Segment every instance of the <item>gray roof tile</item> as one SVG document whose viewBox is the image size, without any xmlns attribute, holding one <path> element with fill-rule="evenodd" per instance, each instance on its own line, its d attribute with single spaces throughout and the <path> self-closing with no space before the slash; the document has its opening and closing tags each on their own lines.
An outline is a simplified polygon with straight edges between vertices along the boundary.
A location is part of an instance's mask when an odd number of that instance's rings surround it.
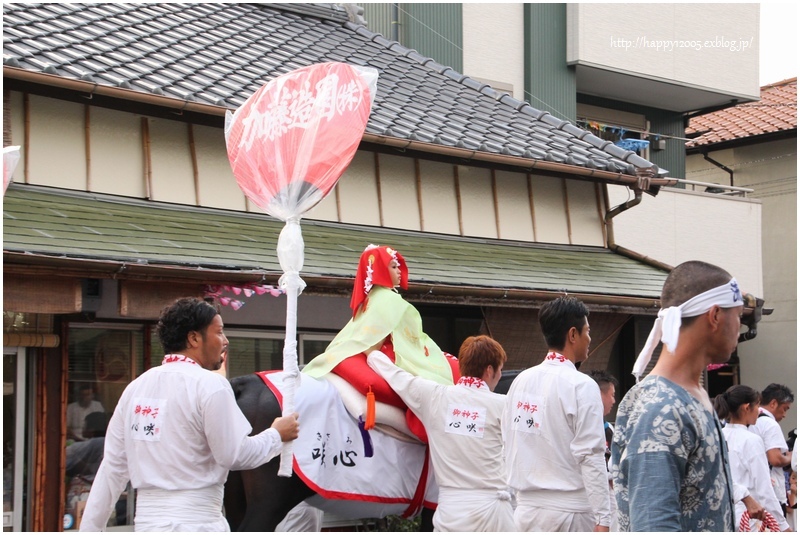
<svg viewBox="0 0 800 535">
<path fill-rule="evenodd" d="M 570 123 L 538 109 L 349 21 L 345 10 L 332 4 L 289 4 L 163 3 L 40 4 L 4 3 L 4 64 L 32 71 L 49 72 L 71 79 L 92 79 L 103 85 L 129 87 L 133 90 L 234 107 L 238 107 L 267 80 L 300 67 L 326 61 L 344 61 L 379 69 L 378 93 L 368 127 L 370 133 L 496 153 L 562 162 L 569 160 L 583 166 L 616 169 L 632 174 L 632 165 L 654 167 L 646 160 L 605 142 Z"/>
</svg>

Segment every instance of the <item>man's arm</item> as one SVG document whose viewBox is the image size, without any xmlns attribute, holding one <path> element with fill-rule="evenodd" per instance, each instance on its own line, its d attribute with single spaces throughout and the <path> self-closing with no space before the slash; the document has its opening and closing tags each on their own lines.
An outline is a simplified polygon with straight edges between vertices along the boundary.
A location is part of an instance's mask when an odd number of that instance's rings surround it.
<svg viewBox="0 0 800 535">
<path fill-rule="evenodd" d="M 439 385 L 435 382 L 413 375 L 397 366 L 383 353 L 379 351 L 373 351 L 368 355 L 367 364 L 386 381 L 404 402 L 425 424 L 424 417 L 427 413 L 428 403 L 432 394 Z"/>
<path fill-rule="evenodd" d="M 572 453 L 579 465 L 590 506 L 596 518 L 596 524 L 595 531 L 607 531 L 611 523 L 611 514 L 607 468 L 605 462 L 605 438 L 602 413 L 603 407 L 598 386 L 593 382 L 578 385 L 577 394 L 577 413 L 575 417 L 575 435 L 570 447 Z"/>
<path fill-rule="evenodd" d="M 778 448 L 774 448 L 767 450 L 766 454 L 770 466 L 777 467 L 783 467 L 787 466 L 791 463 L 792 459 L 792 453 L 788 451 L 783 451 Z"/>
<path fill-rule="evenodd" d="M 297 438 L 299 432 L 298 413 L 294 412 L 292 415 L 275 418 L 271 427 L 255 436 L 249 436 L 244 438 L 236 458 L 229 470 L 248 470 L 262 465 L 281 453 L 283 443 Z"/>
<path fill-rule="evenodd" d="M 766 416 L 762 416 L 757 419 L 756 425 L 750 429 L 763 440 L 768 461 L 771 466 L 778 467 L 784 467 L 791 463 L 791 454 L 788 450 L 788 446 L 782 430 L 779 424 L 773 419 Z"/>
<path fill-rule="evenodd" d="M 248 436 L 252 428 L 236 402 L 231 387 L 226 384 L 227 388 L 216 391 L 205 401 L 203 412 L 204 431 L 214 459 L 222 466 L 230 470 L 246 470 L 255 468 L 267 462 L 280 453 L 283 441 L 293 440 L 298 437 L 299 426 L 296 413 L 289 416 L 276 418 L 271 427 L 254 436 Z"/>
<path fill-rule="evenodd" d="M 124 439 L 124 421 L 121 408 L 123 404 L 122 399 L 109 423 L 105 439 L 103 460 L 93 482 L 81 522 L 79 530 L 91 532 L 104 531 L 109 517 L 120 495 L 126 486 L 130 478 L 128 470 Z"/>
</svg>

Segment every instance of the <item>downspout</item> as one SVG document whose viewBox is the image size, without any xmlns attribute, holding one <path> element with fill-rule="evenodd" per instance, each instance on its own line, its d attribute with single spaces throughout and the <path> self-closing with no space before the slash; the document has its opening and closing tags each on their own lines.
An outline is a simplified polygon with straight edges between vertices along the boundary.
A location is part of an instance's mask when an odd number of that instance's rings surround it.
<svg viewBox="0 0 800 535">
<path fill-rule="evenodd" d="M 397 3 L 393 3 L 391 9 L 392 9 L 391 32 L 391 39 L 394 41 L 399 42 L 399 6 Z"/>
<path fill-rule="evenodd" d="M 729 174 L 730 180 L 730 186 L 734 186 L 734 171 L 723 164 L 714 160 L 710 157 L 709 157 L 707 153 L 702 153 L 705 160 L 711 163 L 717 167 L 725 171 Z"/>
<path fill-rule="evenodd" d="M 650 181 L 654 174 L 652 168 L 637 168 L 636 172 L 637 176 L 637 183 L 633 186 L 628 186 L 634 191 L 634 198 L 609 210 L 608 207 L 608 197 L 606 194 L 606 206 L 607 210 L 604 220 L 606 226 L 607 244 L 609 249 L 614 252 L 652 266 L 667 272 L 671 271 L 674 267 L 616 244 L 614 234 L 614 229 L 612 219 L 618 215 L 641 203 L 643 192 L 650 188 Z"/>
</svg>

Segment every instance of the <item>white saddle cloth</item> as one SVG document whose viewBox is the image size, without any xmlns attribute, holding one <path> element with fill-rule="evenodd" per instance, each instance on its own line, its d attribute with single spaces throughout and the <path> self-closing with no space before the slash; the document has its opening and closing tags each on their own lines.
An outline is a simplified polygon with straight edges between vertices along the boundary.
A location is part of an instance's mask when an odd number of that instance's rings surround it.
<svg viewBox="0 0 800 535">
<path fill-rule="evenodd" d="M 378 518 L 405 512 L 415 495 L 426 455 L 426 445 L 396 439 L 380 432 L 362 433 L 356 420 L 348 412 L 337 389 L 329 381 L 312 378 L 301 373 L 300 385 L 295 398 L 296 410 L 299 414 L 300 432 L 293 446 L 294 459 L 293 470 L 318 495 L 306 501 L 313 506 L 336 513 L 340 518 Z M 283 372 L 262 374 L 267 385 L 282 404 Z M 425 486 L 425 506 L 435 507 L 438 491 L 430 468 Z"/>
</svg>

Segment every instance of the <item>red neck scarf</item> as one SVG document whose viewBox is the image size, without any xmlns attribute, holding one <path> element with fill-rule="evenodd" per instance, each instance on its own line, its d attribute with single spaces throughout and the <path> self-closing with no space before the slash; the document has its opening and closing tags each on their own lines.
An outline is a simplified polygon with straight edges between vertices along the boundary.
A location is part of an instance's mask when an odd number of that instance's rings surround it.
<svg viewBox="0 0 800 535">
<path fill-rule="evenodd" d="M 187 356 L 178 354 L 169 354 L 164 356 L 164 358 L 162 361 L 162 365 L 170 363 L 179 362 L 185 362 L 194 365 L 198 365 L 194 360 Z"/>
<path fill-rule="evenodd" d="M 550 352 L 549 352 L 545 358 L 545 360 L 556 361 L 562 363 L 563 363 L 569 360 L 566 357 L 559 353 L 552 351 Z"/>
</svg>

